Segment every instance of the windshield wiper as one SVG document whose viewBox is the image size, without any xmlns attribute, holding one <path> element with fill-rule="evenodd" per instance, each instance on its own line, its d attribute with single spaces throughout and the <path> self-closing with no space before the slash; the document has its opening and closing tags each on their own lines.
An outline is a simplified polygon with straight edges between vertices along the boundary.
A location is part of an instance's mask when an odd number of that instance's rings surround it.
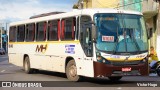
<svg viewBox="0 0 160 90">
<path fill-rule="evenodd" d="M 116 30 L 117 36 L 116 43 L 113 51 L 113 54 L 116 54 L 118 42 L 119 41 L 119 37 L 118 36 L 119 36 L 118 31 L 118 26 L 117 28 L 117 32 Z"/>
<path fill-rule="evenodd" d="M 132 32 L 130 31 L 131 36 L 133 39 L 135 43 L 136 47 L 138 51 L 139 54 L 140 52 L 140 48 L 133 34 L 134 33 L 134 29 L 130 29 L 132 30 Z"/>
</svg>

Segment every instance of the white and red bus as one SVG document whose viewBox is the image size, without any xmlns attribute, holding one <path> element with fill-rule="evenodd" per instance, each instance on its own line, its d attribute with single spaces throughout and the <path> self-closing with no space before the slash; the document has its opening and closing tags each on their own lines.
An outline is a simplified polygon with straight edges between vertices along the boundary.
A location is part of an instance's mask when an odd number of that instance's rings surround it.
<svg viewBox="0 0 160 90">
<path fill-rule="evenodd" d="M 26 73 L 31 73 L 35 70 L 46 70 L 50 71 L 66 73 L 67 78 L 73 81 L 78 81 L 82 76 L 91 77 L 109 77 L 110 80 L 118 80 L 127 75 L 148 75 L 148 63 L 146 58 L 148 53 L 148 46 L 147 35 L 145 25 L 142 14 L 138 12 L 112 9 L 85 9 L 81 10 L 75 10 L 71 12 L 41 17 L 30 19 L 23 21 L 15 22 L 10 24 L 8 50 L 9 54 L 9 62 L 18 66 L 23 67 Z"/>
</svg>

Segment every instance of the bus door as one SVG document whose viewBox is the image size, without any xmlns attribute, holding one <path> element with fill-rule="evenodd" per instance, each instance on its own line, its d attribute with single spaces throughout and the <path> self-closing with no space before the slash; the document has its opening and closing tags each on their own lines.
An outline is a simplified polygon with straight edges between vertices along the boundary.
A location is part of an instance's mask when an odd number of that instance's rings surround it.
<svg viewBox="0 0 160 90">
<path fill-rule="evenodd" d="M 91 31 L 92 33 L 92 25 L 90 24 L 86 25 L 83 25 L 83 28 L 81 29 L 83 34 L 81 37 L 81 44 L 84 52 L 83 59 L 83 66 L 84 70 L 83 68 L 84 74 L 86 76 L 91 76 L 92 78 L 93 74 L 93 56 L 92 58 L 93 54 L 93 49 L 92 38 L 91 34 L 92 36 Z"/>
<path fill-rule="evenodd" d="M 92 49 L 93 51 L 92 46 L 92 38 L 91 40 L 92 36 L 91 37 L 92 33 L 91 35 L 92 25 L 88 24 L 84 24 L 83 27 L 82 31 L 83 33 L 82 40 L 81 38 L 82 41 L 81 42 L 84 52 L 86 56 L 87 57 L 91 57 L 92 55 Z"/>
</svg>

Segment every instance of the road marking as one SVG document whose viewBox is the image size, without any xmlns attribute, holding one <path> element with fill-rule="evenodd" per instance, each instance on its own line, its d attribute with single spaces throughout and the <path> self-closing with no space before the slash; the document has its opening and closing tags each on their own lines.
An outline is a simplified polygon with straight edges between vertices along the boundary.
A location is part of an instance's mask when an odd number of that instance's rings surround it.
<svg viewBox="0 0 160 90">
<path fill-rule="evenodd" d="M 2 72 L 6 71 L 4 70 L 0 71 Z"/>
</svg>

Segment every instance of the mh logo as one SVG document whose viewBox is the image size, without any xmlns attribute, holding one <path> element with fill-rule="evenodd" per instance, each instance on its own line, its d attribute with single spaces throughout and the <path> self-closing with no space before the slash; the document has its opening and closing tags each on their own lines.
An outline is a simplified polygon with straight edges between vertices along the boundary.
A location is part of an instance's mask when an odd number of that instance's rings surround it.
<svg viewBox="0 0 160 90">
<path fill-rule="evenodd" d="M 45 45 L 37 45 L 36 48 L 36 52 L 40 52 L 43 53 L 47 50 L 47 44 Z"/>
</svg>

